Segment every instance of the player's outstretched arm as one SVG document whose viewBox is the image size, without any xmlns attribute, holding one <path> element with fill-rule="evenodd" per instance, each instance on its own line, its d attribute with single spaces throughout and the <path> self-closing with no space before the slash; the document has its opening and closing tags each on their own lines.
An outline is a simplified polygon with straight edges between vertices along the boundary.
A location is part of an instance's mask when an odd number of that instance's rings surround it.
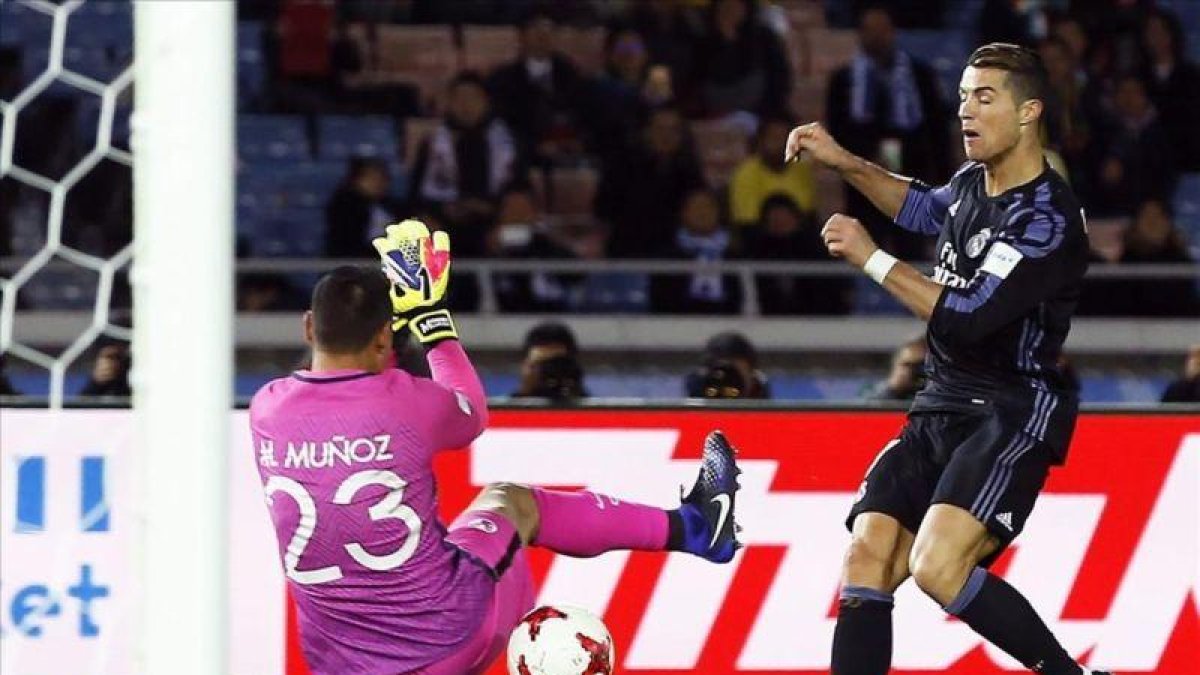
<svg viewBox="0 0 1200 675">
<path fill-rule="evenodd" d="M 410 219 L 388 227 L 387 236 L 375 239 L 373 243 L 381 257 L 384 272 L 392 283 L 393 331 L 409 331 L 425 348 L 433 382 L 421 381 L 417 386 L 423 390 L 422 404 L 429 406 L 422 417 L 431 421 L 431 428 L 436 436 L 436 445 L 443 447 L 460 447 L 479 435 L 486 426 L 488 413 L 485 393 L 479 377 L 459 341 L 456 327 L 446 304 L 450 275 L 450 244 L 448 234 L 439 231 L 431 234 L 422 222 Z"/>
<path fill-rule="evenodd" d="M 945 287 L 930 279 L 913 267 L 896 259 L 878 247 L 858 220 L 841 214 L 835 214 L 827 222 L 822 231 L 822 237 L 831 255 L 843 258 L 861 270 L 873 279 L 917 316 L 926 322 L 930 319 Z"/>
<path fill-rule="evenodd" d="M 785 151 L 785 161 L 798 160 L 802 152 L 808 152 L 821 164 L 837 172 L 892 220 L 896 219 L 904 202 L 911 179 L 887 171 L 881 167 L 849 152 L 837 142 L 821 123 L 815 122 L 796 127 L 790 132 Z"/>
</svg>

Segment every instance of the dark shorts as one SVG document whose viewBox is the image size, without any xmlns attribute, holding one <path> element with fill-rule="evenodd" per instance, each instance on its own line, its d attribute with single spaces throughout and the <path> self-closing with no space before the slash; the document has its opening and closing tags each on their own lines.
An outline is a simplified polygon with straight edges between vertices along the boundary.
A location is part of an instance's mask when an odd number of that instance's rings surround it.
<svg viewBox="0 0 1200 675">
<path fill-rule="evenodd" d="M 1035 434 L 1024 431 L 1031 427 L 1017 416 L 1004 414 L 991 408 L 960 412 L 924 412 L 911 414 L 899 437 L 887 444 L 870 466 L 845 525 L 851 529 L 858 513 L 880 512 L 896 518 L 907 530 L 915 534 L 931 504 L 947 503 L 968 511 L 1000 541 L 1000 548 L 980 564 L 990 565 L 1022 530 L 1055 459 L 1053 451 Z"/>
</svg>

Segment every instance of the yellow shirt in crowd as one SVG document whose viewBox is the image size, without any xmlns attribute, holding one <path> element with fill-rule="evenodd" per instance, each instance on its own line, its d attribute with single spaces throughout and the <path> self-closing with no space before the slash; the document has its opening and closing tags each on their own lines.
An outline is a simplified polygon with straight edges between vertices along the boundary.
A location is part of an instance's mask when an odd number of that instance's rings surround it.
<svg viewBox="0 0 1200 675">
<path fill-rule="evenodd" d="M 746 159 L 736 168 L 730 181 L 729 197 L 732 220 L 739 225 L 751 225 L 758 221 L 762 206 L 769 197 L 780 194 L 790 197 L 803 212 L 816 210 L 816 188 L 811 162 L 805 160 L 789 163 L 783 171 L 778 173 L 768 168 L 758 155 Z"/>
</svg>

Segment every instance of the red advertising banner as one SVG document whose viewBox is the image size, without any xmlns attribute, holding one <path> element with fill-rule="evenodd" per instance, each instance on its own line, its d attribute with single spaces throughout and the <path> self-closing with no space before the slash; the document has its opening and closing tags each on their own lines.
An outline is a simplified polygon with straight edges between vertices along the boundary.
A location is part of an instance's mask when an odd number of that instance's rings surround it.
<svg viewBox="0 0 1200 675">
<path fill-rule="evenodd" d="M 744 473 L 738 511 L 747 548 L 729 565 L 713 565 L 681 555 L 616 552 L 585 561 L 534 549 L 532 559 L 542 602 L 581 604 L 603 615 L 617 643 L 619 673 L 826 673 L 834 622 L 840 562 L 849 538 L 842 523 L 869 463 L 904 423 L 899 412 L 671 411 L 590 410 L 570 411 L 494 411 L 491 428 L 469 450 L 444 453 L 438 467 L 444 517 L 448 520 L 467 505 L 482 484 L 499 481 L 586 488 L 669 507 L 694 476 L 702 440 L 709 429 L 722 428 L 738 448 Z M 1181 415 L 1088 414 L 1081 417 L 1066 466 L 1054 471 L 1022 536 L 993 568 L 1025 593 L 1071 653 L 1092 666 L 1125 673 L 1200 674 L 1200 630 L 1196 589 L 1200 587 L 1200 417 Z M 910 582 L 896 594 L 894 672 L 985 675 L 1024 670 L 941 609 Z M 292 626 L 288 642 L 288 673 L 305 673 Z M 503 675 L 499 664 L 488 675 Z"/>
</svg>

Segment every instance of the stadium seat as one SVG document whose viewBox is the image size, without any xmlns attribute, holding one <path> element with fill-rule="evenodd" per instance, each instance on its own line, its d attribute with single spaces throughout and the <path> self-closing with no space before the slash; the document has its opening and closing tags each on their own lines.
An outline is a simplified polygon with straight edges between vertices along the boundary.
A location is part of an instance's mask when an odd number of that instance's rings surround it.
<svg viewBox="0 0 1200 675">
<path fill-rule="evenodd" d="M 378 115 L 362 116 L 342 116 L 326 115 L 318 118 L 317 123 L 318 149 L 318 160 L 344 160 L 354 156 L 366 156 L 377 157 L 389 160 L 397 156 L 399 148 L 399 141 L 393 118 Z"/>
<path fill-rule="evenodd" d="M 268 213 L 255 232 L 252 246 L 254 255 L 269 257 L 316 257 L 322 254 L 324 231 L 324 217 L 322 208 L 306 208 L 286 207 Z"/>
<path fill-rule="evenodd" d="M 1200 173 L 1190 173 L 1180 176 L 1173 199 L 1173 207 L 1176 225 L 1186 233 L 1193 243 L 1200 242 Z"/>
<path fill-rule="evenodd" d="M 267 70 L 263 48 L 263 23 L 256 21 L 239 21 L 237 28 L 237 82 L 239 107 L 254 106 L 263 94 L 267 78 Z"/>
<path fill-rule="evenodd" d="M 43 269 L 35 274 L 20 290 L 21 296 L 29 305 L 38 309 L 71 310 L 91 310 L 94 306 L 98 281 L 98 273 L 81 268 L 66 268 L 64 269 Z"/>
<path fill-rule="evenodd" d="M 63 59 L 63 65 L 65 69 L 100 82 L 108 82 L 116 78 L 129 62 L 120 56 L 110 48 L 94 46 L 73 46 L 69 45 L 64 48 Z"/>
<path fill-rule="evenodd" d="M 462 27 L 463 53 L 463 68 L 485 75 L 497 67 L 515 60 L 519 52 L 519 34 L 517 28 L 510 26 L 469 25 Z"/>
<path fill-rule="evenodd" d="M 455 74 L 459 65 L 459 55 L 450 26 L 380 25 L 375 28 L 375 45 L 371 46 L 371 38 L 367 27 L 361 23 L 349 27 L 348 34 L 359 46 L 360 53 L 367 54 L 375 53 L 378 57 L 376 70 L 361 74 L 360 81 L 381 84 L 409 83 L 417 88 L 423 101 L 438 99 L 447 81 Z"/>
<path fill-rule="evenodd" d="M 946 4 L 945 15 L 945 25 L 950 28 L 972 31 L 976 30 L 985 0 L 956 0 Z"/>
<path fill-rule="evenodd" d="M 599 273 L 589 275 L 585 284 L 581 310 L 585 312 L 598 313 L 645 313 L 649 306 L 648 288 L 649 284 L 649 275 L 633 273 Z"/>
<path fill-rule="evenodd" d="M 109 9 L 116 10 L 123 7 L 123 11 L 115 11 L 101 12 L 99 7 L 95 7 L 95 11 L 76 11 L 69 17 L 65 42 L 66 46 L 108 48 L 130 50 L 133 43 L 133 19 L 130 5 L 126 3 L 85 3 L 79 8 L 109 4 L 113 6 Z"/>
<path fill-rule="evenodd" d="M 1162 8 L 1167 10 L 1174 14 L 1178 19 L 1181 25 L 1192 32 L 1200 31 L 1200 3 L 1195 0 L 1157 0 L 1157 4 Z"/>
<path fill-rule="evenodd" d="M 238 156 L 244 161 L 259 161 L 263 160 L 286 161 L 307 160 L 310 156 L 308 138 L 304 119 L 298 116 L 272 115 L 243 115 L 238 116 L 237 122 L 238 144 Z"/>
<path fill-rule="evenodd" d="M 865 276 L 856 276 L 853 314 L 867 316 L 908 316 L 908 311 L 883 288 Z"/>
<path fill-rule="evenodd" d="M 50 17 L 25 5 L 12 2 L 2 2 L 0 6 L 0 45 L 23 47 L 38 45 L 45 48 L 48 44 L 51 27 Z"/>
</svg>

